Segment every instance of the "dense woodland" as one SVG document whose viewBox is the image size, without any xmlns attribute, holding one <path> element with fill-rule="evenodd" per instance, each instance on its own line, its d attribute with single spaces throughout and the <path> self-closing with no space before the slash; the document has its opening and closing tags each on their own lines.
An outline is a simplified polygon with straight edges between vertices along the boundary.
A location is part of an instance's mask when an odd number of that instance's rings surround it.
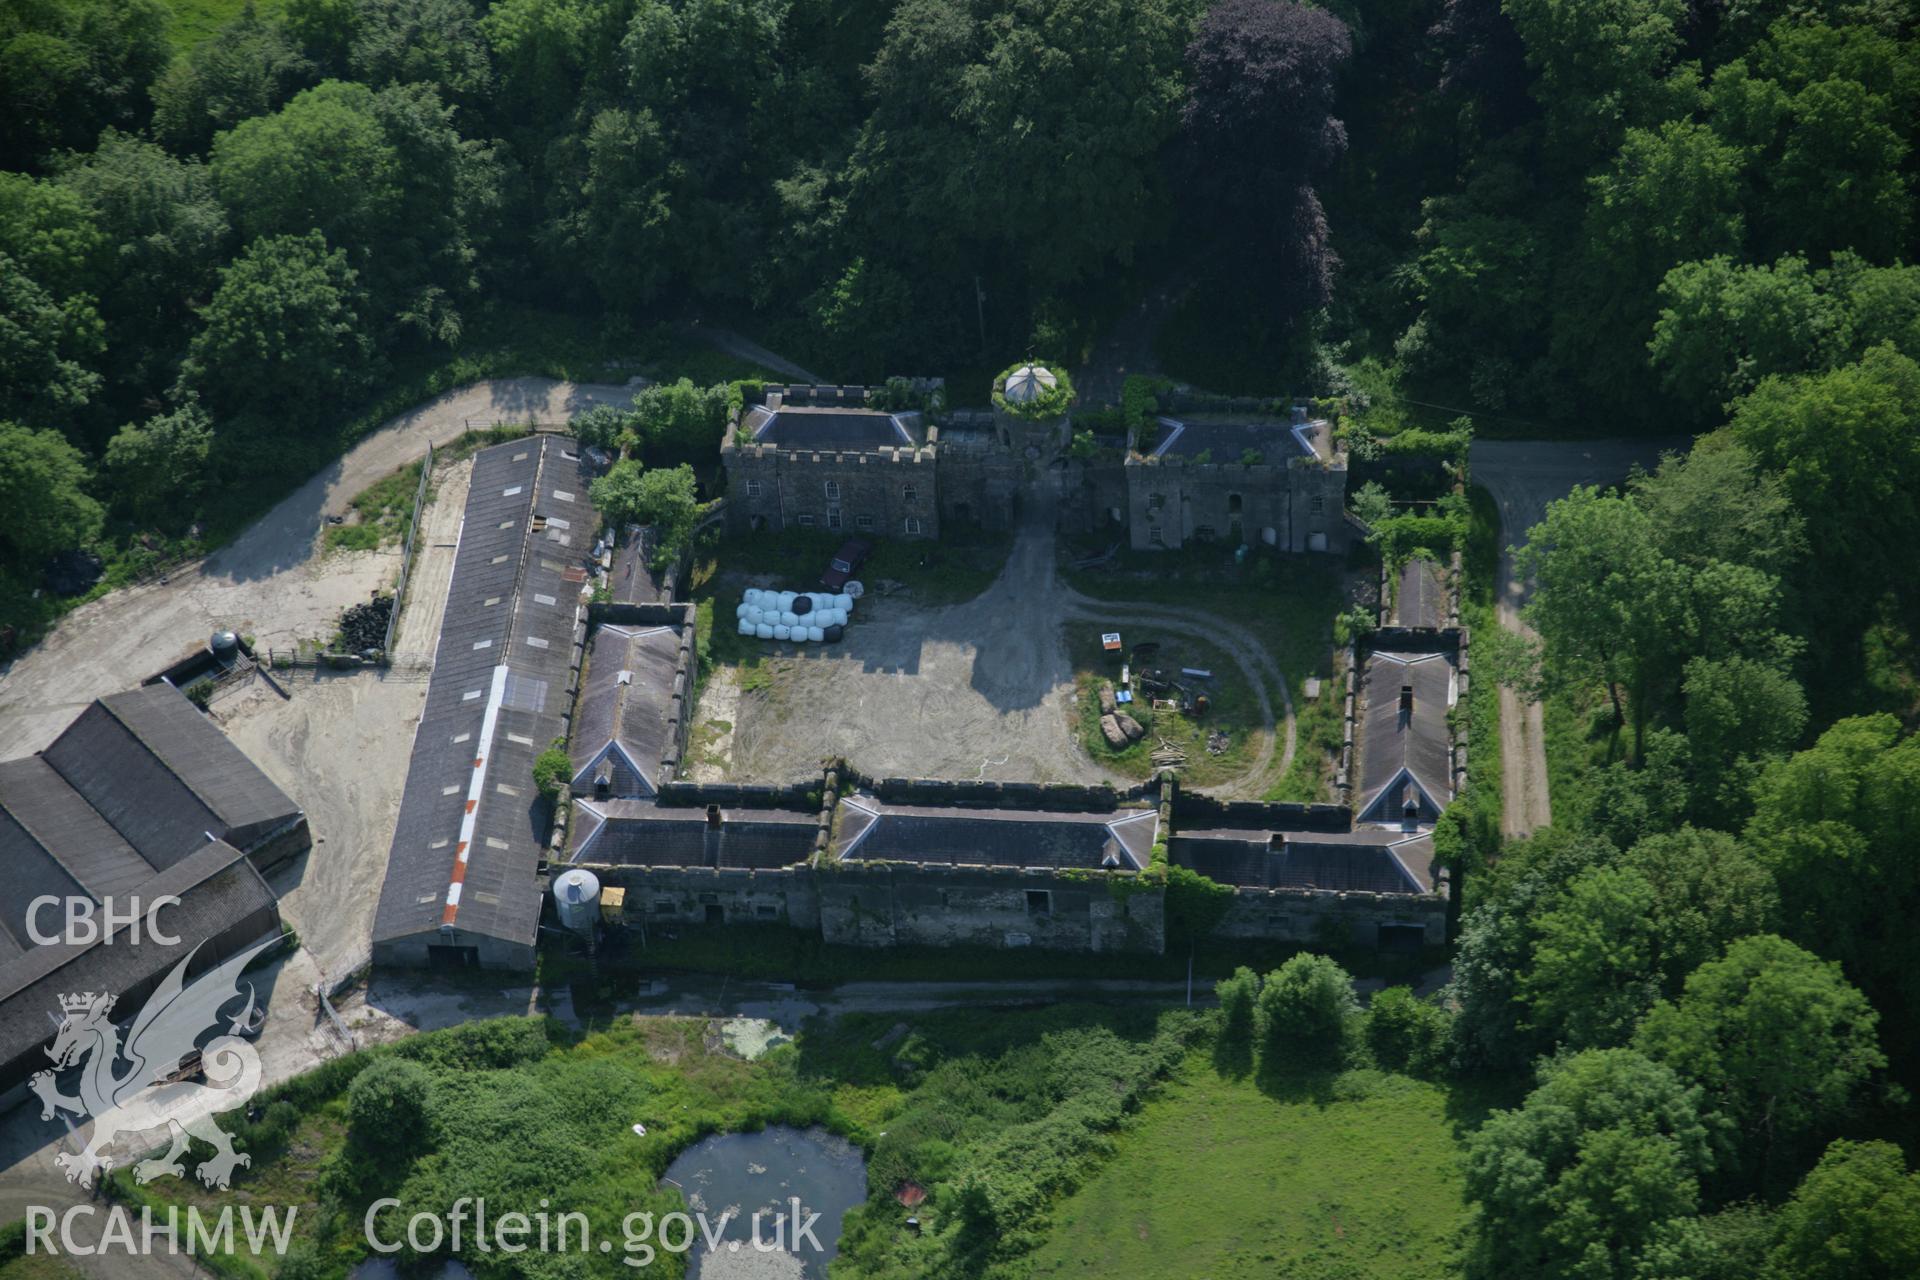
<svg viewBox="0 0 1920 1280">
<path fill-rule="evenodd" d="M 1902 558 L 1920 539 L 1920 287 L 1913 194 L 1920 69 L 1906 0 L 1112 0 L 295 0 L 177 48 L 163 0 L 15 0 L 0 12 L 0 605 L 25 599 L 57 552 L 179 539 L 235 491 L 271 498 L 343 445 L 339 432 L 399 365 L 454 356 L 477 330 L 554 310 L 627 331 L 694 316 L 722 319 L 834 377 L 987 369 L 1022 347 L 1074 364 L 1147 295 L 1172 299 L 1157 320 L 1162 369 L 1216 390 L 1340 395 L 1359 434 L 1440 427 L 1468 414 L 1482 433 L 1695 435 L 1699 442 L 1620 492 L 1575 491 L 1532 539 L 1537 648 L 1481 658 L 1580 716 L 1575 750 L 1598 755 L 1545 834 L 1501 849 L 1487 785 L 1451 810 L 1441 839 L 1468 884 L 1452 1013 L 1391 1003 L 1379 1034 L 1428 1070 L 1520 1082 L 1474 1141 L 1468 1188 L 1481 1209 L 1482 1274 L 1585 1278 L 1905 1277 L 1920 1271 L 1920 1175 L 1908 1170 L 1920 1038 L 1920 765 L 1912 643 L 1920 602 Z M 637 503 L 648 474 L 632 467 L 604 495 Z M 704 394 L 683 386 L 653 406 L 662 424 Z M 692 476 L 679 472 L 668 497 L 691 519 Z"/>
</svg>

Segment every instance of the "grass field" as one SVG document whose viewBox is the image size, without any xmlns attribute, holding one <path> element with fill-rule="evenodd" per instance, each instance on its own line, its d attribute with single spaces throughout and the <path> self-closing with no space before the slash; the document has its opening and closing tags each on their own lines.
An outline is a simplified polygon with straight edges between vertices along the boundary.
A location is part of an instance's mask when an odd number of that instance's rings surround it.
<svg viewBox="0 0 1920 1280">
<path fill-rule="evenodd" d="M 1153 1278 L 1176 1274 L 1220 1280 L 1285 1277 L 1289 1280 L 1436 1280 L 1459 1273 L 1465 1213 L 1457 1142 L 1443 1089 L 1420 1081 L 1370 1072 L 1348 1073 L 1319 1088 L 1272 1096 L 1249 1078 L 1225 1079 L 1198 1053 L 1118 1140 L 1111 1160 L 1054 1210 L 1052 1233 L 1034 1256 L 1034 1277 Z"/>
<path fill-rule="evenodd" d="M 169 0 L 173 18 L 168 31 L 170 41 L 177 51 L 184 53 L 239 16 L 246 7 L 248 0 Z M 284 0 L 251 0 L 256 11 L 263 19 L 284 9 Z"/>
</svg>

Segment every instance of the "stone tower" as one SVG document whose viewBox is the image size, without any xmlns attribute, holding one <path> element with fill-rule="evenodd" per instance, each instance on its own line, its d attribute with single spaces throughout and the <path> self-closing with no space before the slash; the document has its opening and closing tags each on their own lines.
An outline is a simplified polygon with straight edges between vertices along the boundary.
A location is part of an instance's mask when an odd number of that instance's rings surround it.
<svg viewBox="0 0 1920 1280">
<path fill-rule="evenodd" d="M 1071 438 L 1070 407 L 1074 392 L 1066 371 L 1032 359 L 1011 367 L 995 380 L 992 397 L 996 432 L 1002 442 L 1019 456 L 1043 463 L 1063 454 Z"/>
</svg>

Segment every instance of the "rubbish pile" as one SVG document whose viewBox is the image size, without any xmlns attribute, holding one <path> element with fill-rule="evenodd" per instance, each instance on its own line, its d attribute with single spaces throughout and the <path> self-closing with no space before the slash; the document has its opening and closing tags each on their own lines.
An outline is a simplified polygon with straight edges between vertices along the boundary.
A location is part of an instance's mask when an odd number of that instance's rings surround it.
<svg viewBox="0 0 1920 1280">
<path fill-rule="evenodd" d="M 394 602 L 392 595 L 376 595 L 367 603 L 353 606 L 343 611 L 340 624 L 341 646 L 344 651 L 358 653 L 371 649 L 381 649 L 384 645 Z"/>
<path fill-rule="evenodd" d="M 832 643 L 842 639 L 854 605 L 855 595 L 747 589 L 737 610 L 738 634 L 771 640 L 820 643 Z"/>
</svg>

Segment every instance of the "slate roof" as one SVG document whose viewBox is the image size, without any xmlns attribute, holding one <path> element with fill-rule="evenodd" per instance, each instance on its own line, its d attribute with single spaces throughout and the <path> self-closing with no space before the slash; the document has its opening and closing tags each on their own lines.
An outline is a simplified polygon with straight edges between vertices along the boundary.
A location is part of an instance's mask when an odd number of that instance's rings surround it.
<svg viewBox="0 0 1920 1280">
<path fill-rule="evenodd" d="M 202 846 L 149 877 L 137 890 L 142 898 L 179 897 L 179 904 L 162 908 L 157 920 L 162 931 L 180 938 L 178 945 L 158 944 L 145 934 L 135 944 L 122 932 L 110 943 L 41 945 L 0 960 L 0 1068 L 23 1062 L 36 1068 L 47 1064 L 29 1059 L 54 1030 L 61 995 L 77 991 L 112 992 L 127 1001 L 203 941 L 241 932 L 245 943 L 265 934 L 276 922 L 274 894 L 242 851 L 223 842 L 203 842 Z"/>
<path fill-rule="evenodd" d="M 1308 456 L 1314 453 L 1309 437 L 1302 438 L 1306 428 L 1277 423 L 1227 423 L 1186 421 L 1163 417 L 1159 419 L 1151 444 L 1145 451 L 1151 457 L 1180 457 L 1191 461 L 1204 452 L 1209 454 L 1209 461 L 1216 464 L 1239 463 L 1248 449 L 1259 451 L 1265 464 L 1284 465 L 1289 458 Z"/>
<path fill-rule="evenodd" d="M 501 444 L 476 454 L 435 663 L 415 741 L 373 934 L 376 943 L 456 925 L 460 930 L 531 945 L 542 905 L 535 875 L 547 834 L 531 776 L 532 760 L 562 732 L 572 643 L 581 608 L 582 568 L 596 527 L 576 442 L 554 435 Z"/>
<path fill-rule="evenodd" d="M 1451 799 L 1451 734 L 1447 718 L 1456 694 L 1456 666 L 1453 652 L 1402 652 L 1378 651 L 1367 654 L 1361 673 L 1356 807 L 1356 822 L 1399 822 L 1409 799 L 1413 800 L 1419 821 L 1432 822 Z M 1400 705 L 1402 686 L 1411 686 L 1413 695 L 1411 714 L 1404 713 Z"/>
<path fill-rule="evenodd" d="M 795 406 L 780 407 L 754 406 L 747 411 L 742 423 L 755 442 L 793 449 L 838 449 L 857 450 L 918 445 L 922 437 L 918 414 L 892 414 L 875 410 Z"/>
<path fill-rule="evenodd" d="M 890 861 L 1003 866 L 1141 870 L 1147 865 L 1158 828 L 1158 810 L 1121 810 L 1103 813 L 937 807 L 887 804 L 863 793 L 843 800 L 835 851 L 843 861 Z"/>
<path fill-rule="evenodd" d="M 671 736 L 667 720 L 677 682 L 691 680 L 691 671 L 682 672 L 682 628 L 677 626 L 637 627 L 602 625 L 593 634 L 570 744 L 574 788 L 589 791 L 603 768 L 610 775 L 612 796 L 652 796 L 658 790 L 662 760 Z"/>
<path fill-rule="evenodd" d="M 608 586 L 611 602 L 618 604 L 646 604 L 671 602 L 671 573 L 664 579 L 651 569 L 651 557 L 658 544 L 653 526 L 629 526 L 625 537 L 615 556 L 609 575 Z"/>
<path fill-rule="evenodd" d="M 1432 844 L 1429 834 L 1361 829 L 1343 833 L 1273 833 L 1231 830 L 1197 830 L 1176 835 L 1167 843 L 1170 862 L 1196 871 L 1220 883 L 1253 888 L 1290 888 L 1383 893 L 1428 893 L 1433 891 Z"/>
<path fill-rule="evenodd" d="M 812 854 L 818 815 L 782 810 L 738 810 L 726 812 L 718 829 L 710 829 L 703 810 L 660 807 L 651 802 L 626 799 L 603 801 L 575 800 L 570 861 L 579 863 L 736 869 L 774 869 L 806 862 Z"/>
<path fill-rule="evenodd" d="M 1394 617 L 1399 626 L 1423 628 L 1440 628 L 1448 623 L 1449 606 L 1444 581 L 1440 568 L 1435 562 L 1425 559 L 1411 559 L 1401 569 L 1394 603 Z"/>
</svg>

